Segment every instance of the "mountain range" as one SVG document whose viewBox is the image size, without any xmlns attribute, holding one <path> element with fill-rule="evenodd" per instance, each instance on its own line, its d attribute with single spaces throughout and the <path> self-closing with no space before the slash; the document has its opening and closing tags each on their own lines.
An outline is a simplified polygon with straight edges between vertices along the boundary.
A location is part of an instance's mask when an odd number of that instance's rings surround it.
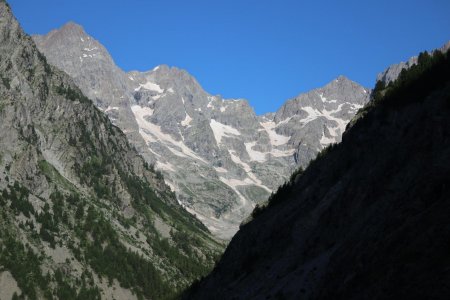
<svg viewBox="0 0 450 300">
<path fill-rule="evenodd" d="M 297 167 L 304 167 L 328 144 L 339 142 L 347 124 L 352 118 L 369 100 L 370 91 L 342 75 L 325 86 L 290 99 L 276 112 L 257 116 L 245 99 L 223 99 L 220 95 L 209 95 L 192 76 L 183 70 L 162 65 L 146 72 L 131 71 L 126 73 L 116 65 L 104 46 L 85 32 L 81 26 L 70 22 L 60 28 L 42 36 L 32 36 L 38 48 L 46 57 L 49 62 L 69 74 L 84 93 L 124 132 L 131 143 L 147 161 L 163 173 L 167 183 L 176 194 L 179 202 L 207 226 L 212 233 L 227 241 L 233 236 L 242 220 L 248 216 L 256 205 L 265 201 L 289 176 Z"/>
</svg>

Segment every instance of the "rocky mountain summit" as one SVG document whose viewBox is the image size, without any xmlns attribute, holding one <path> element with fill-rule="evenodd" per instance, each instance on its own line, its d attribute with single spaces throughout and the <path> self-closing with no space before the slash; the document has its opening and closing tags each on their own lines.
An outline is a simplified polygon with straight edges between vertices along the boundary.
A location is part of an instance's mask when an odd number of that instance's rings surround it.
<svg viewBox="0 0 450 300">
<path fill-rule="evenodd" d="M 413 299 L 447 299 L 450 292 L 450 258 L 448 254 L 450 230 L 450 122 L 450 52 L 435 51 L 432 55 L 422 53 L 415 64 L 403 72 L 390 84 L 382 87 L 378 84 L 373 93 L 373 99 L 353 120 L 344 134 L 341 143 L 325 148 L 305 171 L 299 171 L 293 174 L 290 181 L 271 197 L 266 207 L 255 209 L 252 220 L 242 226 L 233 238 L 221 260 L 209 276 L 193 286 L 185 296 L 186 299 Z"/>
<path fill-rule="evenodd" d="M 387 85 L 392 82 L 396 80 L 399 76 L 402 70 L 407 70 L 418 63 L 418 56 L 414 56 L 410 58 L 405 62 L 401 62 L 397 64 L 394 64 L 390 66 L 385 70 L 383 72 L 379 73 L 377 77 L 377 81 L 382 82 Z M 441 47 L 432 51 L 431 54 L 435 53 L 437 51 L 444 53 L 448 51 L 450 48 L 450 41 L 449 41 Z"/>
<path fill-rule="evenodd" d="M 318 152 L 331 143 L 339 142 L 348 122 L 369 101 L 369 90 L 342 76 L 323 87 L 298 96 L 288 101 L 275 113 L 257 116 L 245 99 L 224 99 L 220 96 L 207 94 L 192 76 L 183 70 L 162 65 L 147 72 L 125 72 L 116 66 L 105 48 L 76 24 L 70 23 L 45 35 L 33 37 L 38 47 L 51 63 L 68 73 L 88 97 L 103 111 L 108 115 L 113 123 L 123 130 L 129 140 L 150 164 L 162 172 L 182 205 L 197 216 L 214 234 L 228 240 L 236 231 L 241 221 L 250 214 L 256 204 L 266 200 L 271 193 L 288 178 L 289 174 L 299 166 L 305 167 Z"/>
<path fill-rule="evenodd" d="M 66 73 L 47 63 L 46 58 L 37 49 L 34 42 L 20 27 L 6 2 L 0 0 L 0 264 L 0 299 L 11 299 L 14 295 L 27 299 L 143 299 L 158 299 L 171 297 L 211 269 L 223 246 L 214 239 L 204 225 L 180 206 L 174 194 L 164 182 L 162 174 L 151 167 L 130 144 L 120 129 L 85 96 Z"/>
</svg>

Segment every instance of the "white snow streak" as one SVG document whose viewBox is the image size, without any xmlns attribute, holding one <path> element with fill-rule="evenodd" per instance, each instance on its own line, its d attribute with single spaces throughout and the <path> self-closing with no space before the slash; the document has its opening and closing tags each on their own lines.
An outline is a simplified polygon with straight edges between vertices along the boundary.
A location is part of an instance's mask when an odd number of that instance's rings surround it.
<svg viewBox="0 0 450 300">
<path fill-rule="evenodd" d="M 104 111 L 107 112 L 113 110 L 119 110 L 119 107 L 114 107 L 108 106 L 108 108 Z"/>
<path fill-rule="evenodd" d="M 266 153 L 253 150 L 252 147 L 254 147 L 256 145 L 256 141 L 248 143 L 244 143 L 247 152 L 250 157 L 251 160 L 254 161 L 262 162 L 266 161 Z"/>
<path fill-rule="evenodd" d="M 229 171 L 222 167 L 215 167 L 213 168 L 217 171 L 216 172 L 222 173 L 226 173 Z"/>
<path fill-rule="evenodd" d="M 139 87 L 136 88 L 135 91 L 139 91 L 142 88 L 153 91 L 160 93 L 163 93 L 164 91 L 158 84 L 151 82 L 147 82 L 144 84 L 140 84 Z"/>
<path fill-rule="evenodd" d="M 218 145 L 220 144 L 222 139 L 224 136 L 237 135 L 241 135 L 241 133 L 236 129 L 228 125 L 223 124 L 213 119 L 211 119 L 210 124 L 211 129 L 213 130 L 214 136 Z"/>
<path fill-rule="evenodd" d="M 262 122 L 260 123 L 266 131 L 269 136 L 271 144 L 274 146 L 278 146 L 286 144 L 289 140 L 291 138 L 287 136 L 279 135 L 275 130 L 276 125 L 274 121 L 270 121 L 266 122 Z"/>
<path fill-rule="evenodd" d="M 255 175 L 252 171 L 252 169 L 248 164 L 244 162 L 239 158 L 234 150 L 228 150 L 229 153 L 233 162 L 241 166 L 247 174 L 248 178 L 244 179 L 244 181 L 240 180 L 234 180 L 234 182 L 241 182 L 240 186 L 241 185 L 255 185 L 260 187 L 270 192 L 272 191 L 267 187 L 263 185 L 262 184 L 262 183 Z"/>
<path fill-rule="evenodd" d="M 146 120 L 145 117 L 153 115 L 153 110 L 147 107 L 142 107 L 138 105 L 131 106 L 131 108 L 139 127 L 139 132 L 143 138 L 148 144 L 152 142 L 163 142 L 172 153 L 178 156 L 183 157 L 190 157 L 203 162 L 208 163 L 200 157 L 188 147 L 181 141 L 177 141 L 169 134 L 163 133 L 160 126 L 154 124 Z"/>
<path fill-rule="evenodd" d="M 186 115 L 184 120 L 182 122 L 181 120 L 181 125 L 185 127 L 187 126 L 187 127 L 191 126 L 190 124 L 193 119 L 191 118 L 187 112 L 186 111 Z"/>
<path fill-rule="evenodd" d="M 176 171 L 173 165 L 167 162 L 168 163 L 164 163 L 159 161 L 156 164 L 156 168 L 162 170 L 175 172 Z"/>
</svg>

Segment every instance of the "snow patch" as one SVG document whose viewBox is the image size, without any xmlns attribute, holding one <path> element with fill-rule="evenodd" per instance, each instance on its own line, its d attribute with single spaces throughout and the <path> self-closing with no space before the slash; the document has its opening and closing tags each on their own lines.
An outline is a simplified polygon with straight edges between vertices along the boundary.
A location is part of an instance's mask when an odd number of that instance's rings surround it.
<svg viewBox="0 0 450 300">
<path fill-rule="evenodd" d="M 248 164 L 244 162 L 237 156 L 235 151 L 233 150 L 228 150 L 229 153 L 233 162 L 239 165 L 243 168 L 245 172 L 251 172 L 251 168 Z"/>
<path fill-rule="evenodd" d="M 276 123 L 272 121 L 267 121 L 269 122 L 262 122 L 260 123 L 261 125 L 266 131 L 269 136 L 270 141 L 272 146 L 278 146 L 286 144 L 290 139 L 290 137 L 281 135 L 276 132 L 274 128 L 278 125 Z"/>
<path fill-rule="evenodd" d="M 83 58 L 87 58 L 88 57 L 92 58 L 96 56 L 98 54 L 87 54 L 83 53 Z"/>
<path fill-rule="evenodd" d="M 151 116 L 153 114 L 153 110 L 147 107 L 142 107 L 138 105 L 133 105 L 131 109 L 135 117 L 139 127 L 139 132 L 147 144 L 154 142 L 163 142 L 171 152 L 175 155 L 182 157 L 190 157 L 200 161 L 207 164 L 205 160 L 200 157 L 188 147 L 181 141 L 177 141 L 169 134 L 162 132 L 161 127 L 146 120 L 145 117 Z"/>
<path fill-rule="evenodd" d="M 211 119 L 210 124 L 211 129 L 213 130 L 214 136 L 218 145 L 220 144 L 222 139 L 224 136 L 237 135 L 241 135 L 241 133 L 236 129 L 228 125 L 223 124 L 213 119 Z"/>
<path fill-rule="evenodd" d="M 216 172 L 222 173 L 226 173 L 229 171 L 222 167 L 215 167 L 213 168 L 217 171 Z"/>
<path fill-rule="evenodd" d="M 333 116 L 334 113 L 341 111 L 343 104 L 339 104 L 338 108 L 334 110 L 326 110 L 320 111 L 311 107 L 304 107 L 301 109 L 308 113 L 308 116 L 305 118 L 300 120 L 304 125 L 320 117 L 323 117 L 329 120 L 336 122 L 338 126 L 328 127 L 328 129 L 333 138 L 331 139 L 323 136 L 321 139 L 321 144 L 329 144 L 329 141 L 336 142 L 338 137 L 344 132 L 348 121 Z M 358 105 L 354 105 L 354 107 L 358 107 Z"/>
<path fill-rule="evenodd" d="M 104 111 L 107 112 L 113 110 L 119 110 L 119 107 L 114 107 L 108 106 L 108 108 Z"/>
<path fill-rule="evenodd" d="M 139 87 L 136 88 L 135 91 L 138 91 L 142 88 L 153 91 L 160 93 L 163 93 L 164 91 L 158 84 L 151 82 L 147 82 L 144 84 L 139 84 Z"/>
<path fill-rule="evenodd" d="M 191 126 L 190 124 L 193 119 L 191 118 L 187 112 L 186 111 L 186 115 L 184 120 L 182 122 L 181 120 L 181 125 L 185 127 L 187 126 L 187 127 Z"/>
<path fill-rule="evenodd" d="M 291 117 L 293 116 L 289 117 L 277 123 L 276 126 L 277 126 L 288 123 L 293 117 Z"/>
<path fill-rule="evenodd" d="M 176 171 L 173 165 L 167 162 L 168 163 L 164 163 L 159 161 L 156 164 L 156 168 L 162 170 L 175 172 Z"/>
<path fill-rule="evenodd" d="M 252 169 L 248 164 L 244 162 L 239 158 L 234 150 L 228 150 L 229 153 L 233 162 L 242 167 L 246 173 L 248 177 L 243 180 L 245 181 L 239 180 L 242 184 L 240 185 L 255 185 L 260 187 L 268 191 L 268 192 L 272 192 L 269 188 L 263 185 L 262 184 L 262 183 L 255 175 L 252 171 Z"/>
<path fill-rule="evenodd" d="M 323 93 L 319 93 L 319 97 L 320 97 L 322 102 L 326 102 L 327 101 L 325 97 L 324 98 Z"/>
<path fill-rule="evenodd" d="M 320 144 L 323 146 L 325 146 L 335 142 L 336 141 L 335 138 L 330 138 L 326 137 L 324 133 L 323 133 L 321 138 L 320 140 Z"/>
<path fill-rule="evenodd" d="M 351 109 L 353 110 L 357 110 L 362 108 L 363 106 L 364 108 L 364 105 L 356 104 L 351 104 Z"/>
<path fill-rule="evenodd" d="M 237 188 L 239 186 L 248 185 L 241 180 L 233 179 L 229 179 L 219 176 L 219 180 L 221 181 L 232 189 L 238 196 L 241 201 L 241 203 L 240 207 L 244 207 L 248 205 L 250 205 L 249 204 L 246 198 L 241 194 Z"/>
<path fill-rule="evenodd" d="M 266 161 L 266 153 L 261 152 L 253 150 L 252 148 L 256 145 L 256 140 L 255 142 L 245 143 L 244 144 L 246 148 L 246 150 L 252 161 L 255 161 L 262 162 Z"/>
<path fill-rule="evenodd" d="M 295 149 L 284 150 L 274 149 L 273 149 L 269 152 L 272 156 L 277 157 L 284 157 L 293 155 L 295 153 Z"/>
<path fill-rule="evenodd" d="M 306 112 L 308 115 L 308 116 L 298 121 L 300 122 L 306 124 L 318 118 L 319 117 L 323 116 L 323 113 L 309 106 L 305 106 L 307 107 L 302 107 L 302 110 Z"/>
<path fill-rule="evenodd" d="M 321 99 L 322 102 L 327 103 L 335 103 L 338 101 L 336 100 L 328 100 L 325 96 L 324 98 L 323 93 L 320 93 L 318 94 Z"/>
</svg>

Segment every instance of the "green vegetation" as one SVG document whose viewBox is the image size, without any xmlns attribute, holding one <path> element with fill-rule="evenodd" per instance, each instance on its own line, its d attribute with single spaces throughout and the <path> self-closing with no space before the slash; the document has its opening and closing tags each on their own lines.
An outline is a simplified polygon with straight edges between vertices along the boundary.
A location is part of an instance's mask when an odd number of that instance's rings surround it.
<svg viewBox="0 0 450 300">
<path fill-rule="evenodd" d="M 25 217 L 30 218 L 30 215 L 35 213 L 34 209 L 32 205 L 28 200 L 29 194 L 29 190 L 22 186 L 20 186 L 16 181 L 13 186 L 9 186 L 9 194 L 7 189 L 3 190 L 2 197 L 3 199 L 7 199 L 11 200 L 10 208 L 14 211 L 16 215 L 22 213 Z"/>
<path fill-rule="evenodd" d="M 8 89 L 10 89 L 10 80 L 9 78 L 1 77 L 2 82 L 4 86 Z"/>
<path fill-rule="evenodd" d="M 439 51 L 435 51 L 432 56 L 425 52 L 419 54 L 417 63 L 408 69 L 403 69 L 396 81 L 390 83 L 387 87 L 381 82 L 377 82 L 373 94 L 375 105 L 384 105 L 392 107 L 397 107 L 406 104 L 425 100 L 427 95 L 433 90 L 444 86 L 448 81 L 450 77 L 450 63 L 449 52 L 443 53 Z"/>
<path fill-rule="evenodd" d="M 278 188 L 276 192 L 269 197 L 268 206 L 273 206 L 281 202 L 288 197 L 291 192 L 293 186 L 294 186 L 297 176 L 301 176 L 302 175 L 304 171 L 302 167 L 300 167 L 295 171 L 291 174 L 290 179 Z M 320 159 L 323 155 L 322 153 L 327 152 L 329 148 L 326 148 L 320 152 L 317 156 L 316 159 Z M 314 160 L 310 162 L 310 165 L 313 161 L 314 163 Z"/>
<path fill-rule="evenodd" d="M 88 98 L 81 93 L 78 89 L 72 89 L 70 86 L 66 87 L 61 84 L 61 85 L 56 87 L 55 90 L 58 94 L 72 101 L 78 101 L 82 103 L 87 103 L 91 102 Z"/>
<path fill-rule="evenodd" d="M 111 191 L 108 187 L 108 183 L 105 179 L 103 175 L 108 173 L 108 166 L 110 162 L 106 162 L 101 158 L 97 156 L 93 155 L 84 163 L 82 167 L 81 172 L 87 176 L 85 179 L 86 183 L 88 183 L 93 187 L 96 194 L 98 198 L 111 198 Z"/>
<path fill-rule="evenodd" d="M 97 287 L 83 279 L 75 284 L 71 283 L 62 275 L 61 270 L 51 271 L 44 274 L 41 267 L 45 261 L 45 256 L 38 254 L 39 250 L 35 249 L 29 244 L 24 244 L 16 235 L 11 217 L 14 216 L 6 213 L 8 208 L 4 207 L 0 224 L 0 264 L 1 268 L 10 271 L 22 292 L 20 296 L 16 295 L 16 299 L 38 299 L 42 298 L 49 299 L 87 299 L 100 299 L 100 292 Z M 39 238 L 49 243 L 51 247 L 55 248 L 55 237 L 59 231 L 58 220 L 64 215 L 63 202 L 63 195 L 58 192 L 52 193 L 51 198 L 54 203 L 53 208 L 55 215 L 50 212 L 50 207 L 47 203 L 43 208 L 43 212 L 39 214 L 34 210 L 32 205 L 28 201 L 30 191 L 16 182 L 2 192 L 0 196 L 0 205 L 5 205 L 7 201 L 11 201 L 11 205 L 9 209 L 14 212 L 21 212 L 29 219 L 33 214 L 36 218 L 37 222 L 41 223 L 41 228 L 39 232 Z M 30 230 L 33 236 L 35 227 L 32 221 L 29 220 L 24 223 L 19 223 L 19 227 L 26 231 Z"/>
<path fill-rule="evenodd" d="M 40 160 L 38 164 L 40 170 L 44 175 L 47 179 L 48 182 L 52 182 L 66 189 L 71 190 L 75 190 L 75 187 L 65 178 L 58 172 L 54 166 L 45 160 Z"/>
<path fill-rule="evenodd" d="M 171 297 L 173 292 L 161 276 L 158 270 L 146 259 L 141 255 L 127 249 L 121 242 L 117 233 L 105 219 L 102 214 L 97 211 L 91 206 L 89 208 L 84 222 L 78 230 L 81 246 L 83 246 L 78 248 L 86 249 L 84 254 L 86 260 L 98 275 L 105 276 L 111 282 L 115 278 L 119 281 L 122 287 L 126 288 L 130 288 L 140 297 L 144 296 L 150 298 L 162 299 Z"/>
<path fill-rule="evenodd" d="M 121 287 L 129 289 L 140 298 L 163 299 L 175 297 L 179 291 L 195 279 L 210 272 L 216 256 L 224 247 L 209 235 L 206 227 L 179 206 L 173 192 L 163 186 L 163 175 L 151 165 L 137 166 L 141 162 L 118 128 L 113 126 L 106 116 L 97 109 L 63 73 L 49 66 L 45 58 L 32 47 L 23 47 L 17 50 L 19 59 L 34 62 L 18 71 L 28 80 L 34 96 L 33 103 L 26 103 L 18 96 L 10 109 L 32 118 L 34 122 L 23 126 L 17 122 L 15 129 L 19 135 L 21 147 L 14 155 L 13 161 L 4 167 L 6 175 L 21 182 L 5 188 L 0 194 L 0 270 L 10 270 L 22 291 L 13 297 L 20 299 L 100 299 L 99 281 L 110 285 L 119 283 Z M 42 149 L 37 144 L 39 132 L 62 147 L 70 162 L 64 165 L 64 171 L 58 165 L 44 159 Z M 72 101 L 83 103 L 65 110 L 73 117 L 70 123 L 52 112 L 61 101 L 70 106 Z M 10 80 L 0 77 L 0 86 L 3 92 L 10 87 Z M 36 105 L 40 107 L 39 112 L 46 112 L 43 120 L 36 118 Z M 145 173 L 142 179 L 132 172 L 138 170 Z M 23 34 L 19 30 L 18 39 L 22 42 Z M 18 173 L 23 170 L 23 163 L 27 164 L 26 172 Z"/>
<path fill-rule="evenodd" d="M 31 299 L 38 299 L 37 288 L 44 291 L 48 291 L 49 289 L 48 282 L 49 284 L 48 276 L 43 276 L 40 267 L 42 262 L 42 258 L 36 255 L 29 246 L 26 247 L 12 236 L 7 233 L 0 232 L 0 237 L 2 242 L 2 246 L 0 249 L 0 263 L 5 269 L 9 270 L 17 282 L 21 290 L 25 294 Z M 53 298 L 47 294 L 47 298 Z"/>
<path fill-rule="evenodd" d="M 206 227 L 192 215 L 188 214 L 178 205 L 170 205 L 171 199 L 173 203 L 175 198 L 173 192 L 167 191 L 166 194 L 162 193 L 163 194 L 156 195 L 155 191 L 146 183 L 136 176 L 130 176 L 121 171 L 120 173 L 121 178 L 127 188 L 127 190 L 133 198 L 133 205 L 138 211 L 145 212 L 148 207 L 167 221 L 169 224 L 175 222 L 183 228 L 200 235 L 206 237 L 205 232 L 208 231 Z M 147 221 L 151 222 L 151 218 Z"/>
</svg>

